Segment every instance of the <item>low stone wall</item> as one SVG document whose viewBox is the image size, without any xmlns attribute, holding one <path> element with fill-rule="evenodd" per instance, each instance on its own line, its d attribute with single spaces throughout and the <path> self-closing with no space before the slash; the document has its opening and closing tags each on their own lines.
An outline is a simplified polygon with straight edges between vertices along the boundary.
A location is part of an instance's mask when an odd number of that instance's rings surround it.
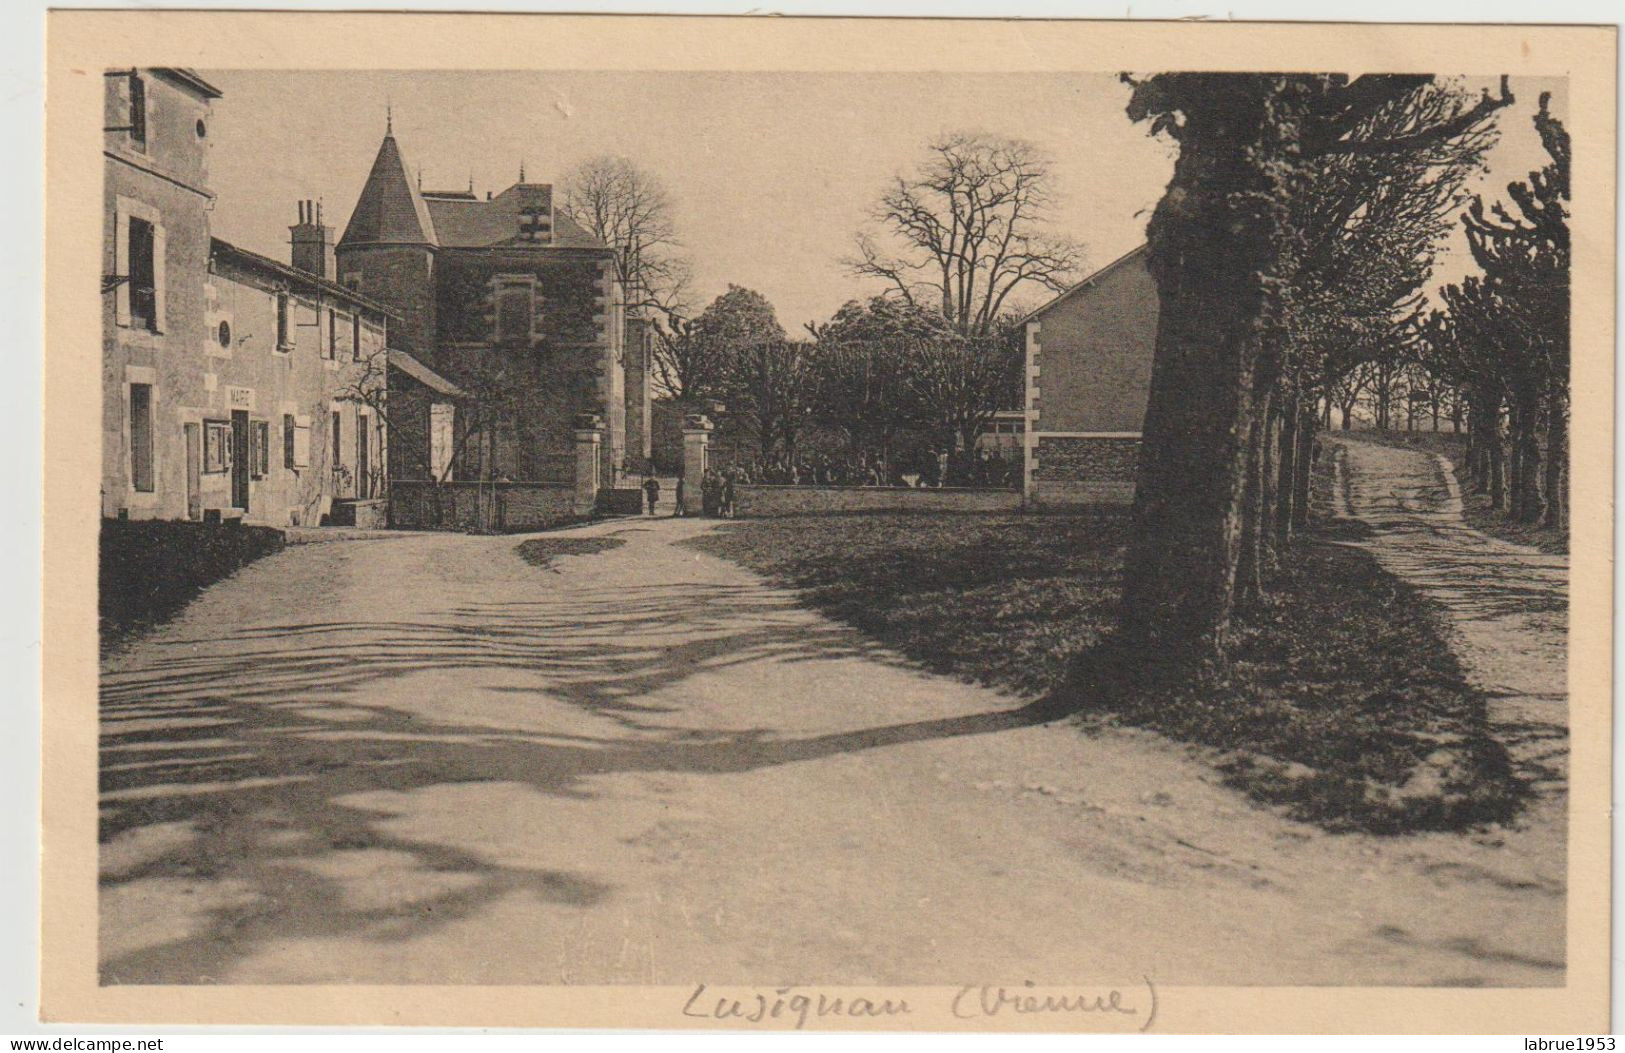
<svg viewBox="0 0 1625 1053">
<path fill-rule="evenodd" d="M 100 531 L 99 611 L 105 644 L 130 631 L 163 620 L 181 609 L 203 588 L 227 576 L 248 563 L 281 550 L 285 542 L 283 531 L 268 527 L 243 525 L 239 519 L 216 523 L 181 521 L 104 519 Z"/>
<path fill-rule="evenodd" d="M 387 526 L 388 508 L 387 498 L 372 498 L 370 499 L 335 499 L 332 504 L 332 509 L 329 517 L 331 525 L 364 529 L 382 529 Z"/>
<path fill-rule="evenodd" d="M 393 480 L 390 485 L 390 526 L 399 529 L 449 530 L 481 532 L 507 532 L 546 528 L 574 520 L 574 486 L 566 482 L 494 482 L 458 481 L 443 483 L 412 480 Z"/>
<path fill-rule="evenodd" d="M 920 488 L 871 486 L 787 485 L 747 484 L 736 487 L 736 513 L 743 518 L 872 512 L 1003 512 L 1020 510 L 1021 502 L 1020 491 L 1003 489 L 941 488 Z"/>
<path fill-rule="evenodd" d="M 1036 439 L 1033 491 L 1034 503 L 1043 506 L 1133 503 L 1140 439 L 1128 437 L 1059 437 L 1038 435 Z"/>
<path fill-rule="evenodd" d="M 601 488 L 597 495 L 596 512 L 601 515 L 637 515 L 644 511 L 644 495 L 641 489 L 633 487 L 621 487 L 617 488 Z"/>
</svg>

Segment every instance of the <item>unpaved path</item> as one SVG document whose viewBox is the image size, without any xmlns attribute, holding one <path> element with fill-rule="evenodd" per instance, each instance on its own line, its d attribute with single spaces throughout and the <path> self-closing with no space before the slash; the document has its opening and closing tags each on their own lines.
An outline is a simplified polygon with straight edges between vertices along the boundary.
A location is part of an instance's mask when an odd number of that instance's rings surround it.
<svg viewBox="0 0 1625 1053">
<path fill-rule="evenodd" d="M 1562 836 L 1567 780 L 1568 726 L 1567 688 L 1568 558 L 1486 535 L 1464 524 L 1460 492 L 1449 461 L 1438 454 L 1340 438 L 1339 490 L 1344 512 L 1371 527 L 1374 534 L 1362 543 L 1387 569 L 1419 587 L 1446 610 L 1456 634 L 1453 645 L 1470 679 L 1489 696 L 1489 720 L 1540 797 L 1537 814 L 1523 827 Z M 1562 840 L 1555 845 L 1561 859 Z"/>
<path fill-rule="evenodd" d="M 1391 839 L 1326 833 L 1248 804 L 1182 750 L 1144 732 L 1081 733 L 1073 725 L 1037 723 L 1016 699 L 921 672 L 736 566 L 673 544 L 713 524 L 671 519 L 606 523 L 549 537 L 614 538 L 620 546 L 535 567 L 517 554 L 522 539 L 433 535 L 300 546 L 257 563 L 203 594 L 179 619 L 104 662 L 101 941 L 104 983 L 979 983 L 1346 984 L 1558 985 L 1563 981 L 1562 862 L 1507 851 L 1504 831 Z"/>
</svg>

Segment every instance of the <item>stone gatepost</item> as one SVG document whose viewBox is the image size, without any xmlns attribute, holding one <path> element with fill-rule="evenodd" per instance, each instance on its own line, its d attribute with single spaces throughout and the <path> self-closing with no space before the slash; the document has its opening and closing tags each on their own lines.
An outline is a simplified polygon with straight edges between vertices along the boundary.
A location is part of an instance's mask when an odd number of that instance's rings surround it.
<svg viewBox="0 0 1625 1053">
<path fill-rule="evenodd" d="M 596 511 L 601 479 L 601 446 L 604 432 L 602 418 L 595 414 L 581 414 L 574 421 L 575 454 L 575 487 L 573 511 L 576 516 L 590 516 Z"/>
<path fill-rule="evenodd" d="M 702 414 L 692 414 L 685 417 L 683 429 L 684 449 L 684 513 L 691 515 L 703 513 L 703 480 L 708 467 L 708 449 L 713 423 Z"/>
</svg>

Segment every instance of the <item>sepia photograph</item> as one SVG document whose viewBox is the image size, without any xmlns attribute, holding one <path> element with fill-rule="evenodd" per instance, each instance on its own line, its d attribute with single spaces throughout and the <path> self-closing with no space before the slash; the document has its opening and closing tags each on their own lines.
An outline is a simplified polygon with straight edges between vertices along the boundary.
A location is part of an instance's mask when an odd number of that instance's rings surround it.
<svg viewBox="0 0 1625 1053">
<path fill-rule="evenodd" d="M 1612 274 L 1613 139 L 1576 134 L 1582 114 L 1613 110 L 1559 71 L 1474 62 L 1468 28 L 1437 66 L 1336 69 L 1319 49 L 1275 52 L 1276 73 L 1178 48 L 1075 68 L 537 68 L 312 61 L 163 64 L 173 47 L 72 71 L 100 94 L 99 157 L 71 253 L 99 253 L 99 316 L 85 288 L 55 289 L 101 330 L 99 431 L 77 421 L 100 501 L 73 506 L 94 545 L 95 626 L 81 711 L 96 794 L 79 865 L 94 873 L 92 989 L 515 987 L 661 989 L 663 1027 L 862 1028 L 941 1027 L 1157 1030 L 1187 988 L 1576 990 L 1575 917 L 1608 929 L 1607 902 L 1572 893 L 1570 535 L 1612 531 L 1611 466 L 1570 487 L 1582 442 L 1610 439 L 1612 402 L 1573 403 L 1575 255 Z M 1591 661 L 1591 779 L 1607 795 L 1607 623 Z M 1611 391 L 1611 304 L 1593 301 L 1597 390 Z M 1609 198 L 1575 194 L 1573 173 L 1590 168 Z M 1606 546 L 1576 570 L 1609 577 Z"/>
</svg>

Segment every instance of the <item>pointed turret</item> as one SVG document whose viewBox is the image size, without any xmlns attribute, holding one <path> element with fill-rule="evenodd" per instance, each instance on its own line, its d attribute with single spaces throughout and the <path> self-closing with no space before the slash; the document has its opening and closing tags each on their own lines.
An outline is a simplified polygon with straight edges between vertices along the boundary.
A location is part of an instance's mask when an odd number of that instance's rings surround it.
<svg viewBox="0 0 1625 1053">
<path fill-rule="evenodd" d="M 339 244 L 341 248 L 365 245 L 437 245 L 435 231 L 427 206 L 407 173 L 407 168 L 391 130 L 386 132 L 370 173 Z"/>
</svg>

